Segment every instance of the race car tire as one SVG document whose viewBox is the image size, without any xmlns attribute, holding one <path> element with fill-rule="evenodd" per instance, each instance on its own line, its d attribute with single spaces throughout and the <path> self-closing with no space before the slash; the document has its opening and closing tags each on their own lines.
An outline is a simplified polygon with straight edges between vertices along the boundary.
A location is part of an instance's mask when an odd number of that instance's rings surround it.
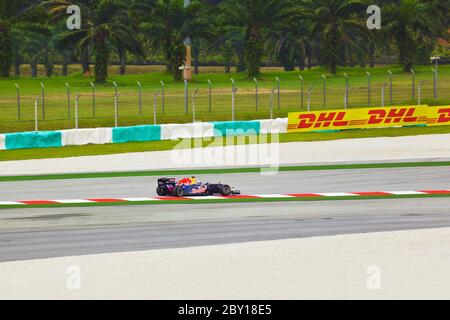
<svg viewBox="0 0 450 320">
<path fill-rule="evenodd" d="M 232 192 L 230 186 L 226 185 L 222 185 L 224 186 L 221 186 L 221 191 L 220 189 L 222 196 L 230 196 Z"/>
<path fill-rule="evenodd" d="M 158 186 L 156 191 L 158 196 L 167 196 L 167 188 L 164 186 Z"/>
<path fill-rule="evenodd" d="M 184 192 L 182 188 L 181 187 L 177 187 L 176 189 L 175 187 L 174 194 L 174 195 L 178 197 L 182 197 L 184 196 Z"/>
</svg>

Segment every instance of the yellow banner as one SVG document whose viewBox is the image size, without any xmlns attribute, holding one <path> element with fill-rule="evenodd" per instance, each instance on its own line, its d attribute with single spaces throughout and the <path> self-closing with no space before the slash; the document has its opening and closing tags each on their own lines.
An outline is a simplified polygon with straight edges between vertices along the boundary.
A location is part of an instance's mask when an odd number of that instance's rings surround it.
<svg viewBox="0 0 450 320">
<path fill-rule="evenodd" d="M 444 125 L 450 125 L 450 106 L 444 107 L 412 106 L 399 106 L 397 107 L 391 107 L 367 108 L 343 110 L 329 110 L 310 112 L 305 112 L 289 113 L 288 132 L 306 132 L 332 130 L 339 130 L 365 128 L 375 128 L 396 127 L 416 125 L 427 125 L 431 126 Z"/>
<path fill-rule="evenodd" d="M 450 125 L 450 106 L 441 106 L 439 107 L 429 107 L 427 123 L 428 126 L 435 126 Z"/>
</svg>

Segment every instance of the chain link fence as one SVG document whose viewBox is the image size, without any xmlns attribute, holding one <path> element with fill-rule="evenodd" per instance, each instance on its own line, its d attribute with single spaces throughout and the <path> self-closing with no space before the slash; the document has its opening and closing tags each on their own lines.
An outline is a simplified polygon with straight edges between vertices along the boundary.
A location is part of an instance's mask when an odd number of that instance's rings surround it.
<svg viewBox="0 0 450 320">
<path fill-rule="evenodd" d="M 388 106 L 393 105 L 418 105 L 419 101 L 423 104 L 450 104 L 450 83 L 445 81 L 439 81 L 437 87 L 438 99 L 434 99 L 434 83 L 432 78 L 428 80 L 412 79 L 410 84 L 396 84 L 394 80 L 391 88 L 388 77 L 384 82 L 371 82 L 364 86 L 353 86 L 350 78 L 347 82 L 327 79 L 312 82 L 300 81 L 294 87 L 291 82 L 283 87 L 283 81 L 277 81 L 260 83 L 256 80 L 252 83 L 246 82 L 241 89 L 236 81 L 236 92 L 233 100 L 231 81 L 229 88 L 216 88 L 212 82 L 208 82 L 200 87 L 195 84 L 189 84 L 186 91 L 182 88 L 161 83 L 159 90 L 149 90 L 138 82 L 134 88 L 126 87 L 97 88 L 92 84 L 88 84 L 81 93 L 71 88 L 69 83 L 60 88 L 48 90 L 45 86 L 37 88 L 35 95 L 21 93 L 18 85 L 15 94 L 0 98 L 0 132 L 29 131 L 35 130 L 35 121 L 39 121 L 39 130 L 69 129 L 77 127 L 102 127 L 171 123 L 188 123 L 194 121 L 221 121 L 267 119 L 273 117 L 286 117 L 289 112 L 316 110 Z M 79 94 L 78 108 L 75 112 L 75 99 Z M 35 102 L 38 97 L 38 110 L 35 114 Z M 195 117 L 193 110 L 195 104 Z"/>
</svg>

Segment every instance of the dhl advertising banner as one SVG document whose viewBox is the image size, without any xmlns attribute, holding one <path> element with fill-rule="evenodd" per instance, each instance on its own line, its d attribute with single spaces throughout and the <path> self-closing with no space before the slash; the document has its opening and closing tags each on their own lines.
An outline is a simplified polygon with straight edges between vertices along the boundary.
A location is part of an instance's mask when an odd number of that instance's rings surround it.
<svg viewBox="0 0 450 320">
<path fill-rule="evenodd" d="M 443 107 L 428 107 L 427 125 L 430 126 L 435 126 L 450 125 L 450 106 L 447 106 Z"/>
<path fill-rule="evenodd" d="M 312 112 L 307 112 L 289 113 L 288 128 L 288 132 L 307 132 L 333 130 L 342 130 L 351 129 L 396 127 L 418 125 L 436 126 L 441 125 L 450 125 L 450 106 L 441 107 L 415 106 L 407 107 L 391 107 L 369 108 L 342 110 L 328 110 Z"/>
</svg>

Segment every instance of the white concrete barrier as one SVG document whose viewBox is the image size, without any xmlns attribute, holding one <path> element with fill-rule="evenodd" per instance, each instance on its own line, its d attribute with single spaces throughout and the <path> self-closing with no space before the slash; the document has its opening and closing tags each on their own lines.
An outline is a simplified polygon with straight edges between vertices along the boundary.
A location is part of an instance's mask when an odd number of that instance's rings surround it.
<svg viewBox="0 0 450 320">
<path fill-rule="evenodd" d="M 214 123 L 205 122 L 203 123 L 177 124 L 169 124 L 161 125 L 161 140 L 174 140 L 184 138 L 193 138 L 210 137 L 214 137 Z"/>
<path fill-rule="evenodd" d="M 100 144 L 105 144 L 112 143 L 112 128 L 98 128 L 96 129 L 83 129 L 65 130 L 61 131 L 62 135 L 62 142 L 63 146 L 72 145 L 77 145 Z"/>
<path fill-rule="evenodd" d="M 5 135 L 1 134 L 0 135 L 0 150 L 5 150 Z"/>
<path fill-rule="evenodd" d="M 287 133 L 288 122 L 288 118 L 276 118 L 278 119 L 260 120 L 259 119 L 260 125 L 260 132 L 261 134 L 272 133 Z"/>
<path fill-rule="evenodd" d="M 279 162 L 280 166 L 342 163 L 383 162 L 428 161 L 448 161 L 450 157 L 450 134 L 436 134 L 432 135 L 351 139 L 327 141 L 279 143 Z M 163 170 L 172 170 L 181 169 L 180 164 L 172 162 L 173 150 L 157 151 L 65 158 L 9 161 L 0 161 L 0 176 L 93 172 L 132 171 Z M 237 155 L 239 151 L 239 146 L 230 145 L 215 147 L 193 149 L 193 159 L 208 159 L 216 155 Z M 224 158 L 225 163 L 205 164 L 192 163 L 181 166 L 183 169 L 194 168 L 214 168 L 226 166 L 231 167 Z M 260 162 L 251 164 L 255 166 L 267 166 L 266 157 L 260 157 Z M 262 146 L 260 150 L 268 150 L 269 146 Z M 242 167 L 241 162 L 234 167 Z"/>
</svg>

